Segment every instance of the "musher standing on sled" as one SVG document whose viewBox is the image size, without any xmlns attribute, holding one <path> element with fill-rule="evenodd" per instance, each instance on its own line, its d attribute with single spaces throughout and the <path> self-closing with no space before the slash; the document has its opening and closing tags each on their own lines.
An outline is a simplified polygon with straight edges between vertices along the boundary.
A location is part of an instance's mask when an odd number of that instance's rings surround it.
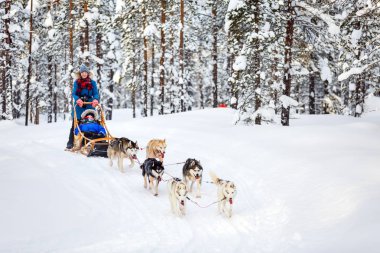
<svg viewBox="0 0 380 253">
<path fill-rule="evenodd" d="M 94 109 L 98 105 L 99 95 L 97 85 L 95 81 L 90 78 L 90 71 L 86 65 L 82 64 L 76 81 L 74 81 L 72 92 L 72 95 L 74 100 L 74 104 L 79 105 L 74 107 L 72 113 L 72 117 L 74 117 L 74 108 L 76 111 L 76 116 L 79 121 L 83 112 L 87 109 Z M 66 148 L 69 150 L 73 148 L 74 136 L 74 118 L 72 124 L 70 131 L 69 138 Z M 91 105 L 84 105 L 83 102 L 92 102 Z"/>
</svg>

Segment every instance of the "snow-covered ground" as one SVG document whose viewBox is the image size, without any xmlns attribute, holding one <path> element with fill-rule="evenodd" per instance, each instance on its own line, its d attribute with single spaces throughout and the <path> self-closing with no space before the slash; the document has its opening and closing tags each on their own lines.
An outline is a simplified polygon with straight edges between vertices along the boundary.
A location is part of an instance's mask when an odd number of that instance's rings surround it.
<svg viewBox="0 0 380 253">
<path fill-rule="evenodd" d="M 213 170 L 221 178 L 235 181 L 238 191 L 231 220 L 218 214 L 216 204 L 204 209 L 187 202 L 187 216 L 180 218 L 171 214 L 165 182 L 159 186 L 159 196 L 155 197 L 143 187 L 143 178 L 137 165 L 133 168 L 127 168 L 125 175 L 108 166 L 108 160 L 103 158 L 90 158 L 63 151 L 67 138 L 70 122 L 25 127 L 17 122 L 0 122 L 1 143 L 0 148 L 0 253 L 25 252 L 37 253 L 46 252 L 58 253 L 79 252 L 99 253 L 112 252 L 267 252 L 316 253 L 361 252 L 372 253 L 379 252 L 380 212 L 380 111 L 371 112 L 360 118 L 329 115 L 305 116 L 292 120 L 290 128 L 277 125 L 251 126 L 236 126 L 232 124 L 233 111 L 229 109 L 209 109 L 170 115 L 132 119 L 128 109 L 115 112 L 115 120 L 108 122 L 108 126 L 114 136 L 124 136 L 137 141 L 143 147 L 152 138 L 166 138 L 168 145 L 165 163 L 169 164 L 184 161 L 188 157 L 200 159 L 205 171 L 204 180 L 209 181 L 208 171 Z M 195 199 L 201 205 L 206 205 L 216 200 L 216 186 L 204 182 L 202 189 L 202 199 Z M 166 166 L 167 173 L 181 177 L 181 165 Z M 138 156 L 142 161 L 146 154 L 142 151 Z"/>
</svg>

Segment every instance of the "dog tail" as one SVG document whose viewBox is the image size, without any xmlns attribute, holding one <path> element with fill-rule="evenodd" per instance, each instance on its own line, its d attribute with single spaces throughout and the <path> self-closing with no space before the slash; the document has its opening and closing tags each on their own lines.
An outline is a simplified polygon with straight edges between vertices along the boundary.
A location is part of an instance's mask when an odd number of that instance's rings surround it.
<svg viewBox="0 0 380 253">
<path fill-rule="evenodd" d="M 209 171 L 209 174 L 213 183 L 216 184 L 217 184 L 221 181 L 220 180 L 213 171 Z"/>
</svg>

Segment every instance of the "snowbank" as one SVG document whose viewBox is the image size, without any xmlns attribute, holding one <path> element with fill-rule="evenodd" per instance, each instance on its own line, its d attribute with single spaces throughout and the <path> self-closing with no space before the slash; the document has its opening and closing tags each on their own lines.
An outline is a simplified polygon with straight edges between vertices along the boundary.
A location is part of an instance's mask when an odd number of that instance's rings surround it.
<svg viewBox="0 0 380 253">
<path fill-rule="evenodd" d="M 124 175 L 114 167 L 110 168 L 105 158 L 89 158 L 63 151 L 71 122 L 25 127 L 19 122 L 0 121 L 0 131 L 3 143 L 0 148 L 0 252 L 38 253 L 43 252 L 61 253 L 192 252 L 269 252 L 314 253 L 358 252 L 375 253 L 379 247 L 380 177 L 379 167 L 380 159 L 380 113 L 374 113 L 358 118 L 329 115 L 313 116 L 304 116 L 292 122 L 291 127 L 272 125 L 252 127 L 236 126 L 231 123 L 234 111 L 224 108 L 145 118 L 131 119 L 131 111 L 114 111 L 114 120 L 107 123 L 114 136 L 124 136 L 137 141 L 142 148 L 152 138 L 166 138 L 168 145 L 165 164 L 180 162 L 190 157 L 199 159 L 205 170 L 201 199 L 190 197 L 204 206 L 216 200 L 216 187 L 209 183 L 208 171 L 213 169 L 220 178 L 234 181 L 238 191 L 231 220 L 219 215 L 215 205 L 202 209 L 191 203 L 187 203 L 187 215 L 180 219 L 171 214 L 165 182 L 159 186 L 159 196 L 155 197 L 143 187 L 143 179 L 139 167 L 127 168 Z M 166 171 L 171 175 L 181 177 L 181 165 L 166 166 Z M 144 160 L 145 154 L 142 150 L 138 155 L 140 161 Z"/>
</svg>

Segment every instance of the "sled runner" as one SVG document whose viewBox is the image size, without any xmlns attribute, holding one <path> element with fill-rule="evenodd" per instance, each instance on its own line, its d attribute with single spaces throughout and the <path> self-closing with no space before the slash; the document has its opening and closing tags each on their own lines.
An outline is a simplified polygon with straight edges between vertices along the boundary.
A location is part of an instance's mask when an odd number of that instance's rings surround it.
<svg viewBox="0 0 380 253">
<path fill-rule="evenodd" d="M 104 113 L 100 104 L 95 107 L 95 110 L 89 109 L 83 112 L 81 116 L 81 120 L 77 120 L 76 110 L 74 110 L 74 146 L 71 151 L 75 152 L 79 152 L 89 157 L 94 156 L 107 157 L 107 151 L 110 141 L 114 139 L 110 134 L 105 122 Z M 83 105 L 90 105 L 92 102 L 84 102 Z M 93 115 L 93 118 L 89 123 L 88 118 L 91 118 L 91 114 Z"/>
</svg>

